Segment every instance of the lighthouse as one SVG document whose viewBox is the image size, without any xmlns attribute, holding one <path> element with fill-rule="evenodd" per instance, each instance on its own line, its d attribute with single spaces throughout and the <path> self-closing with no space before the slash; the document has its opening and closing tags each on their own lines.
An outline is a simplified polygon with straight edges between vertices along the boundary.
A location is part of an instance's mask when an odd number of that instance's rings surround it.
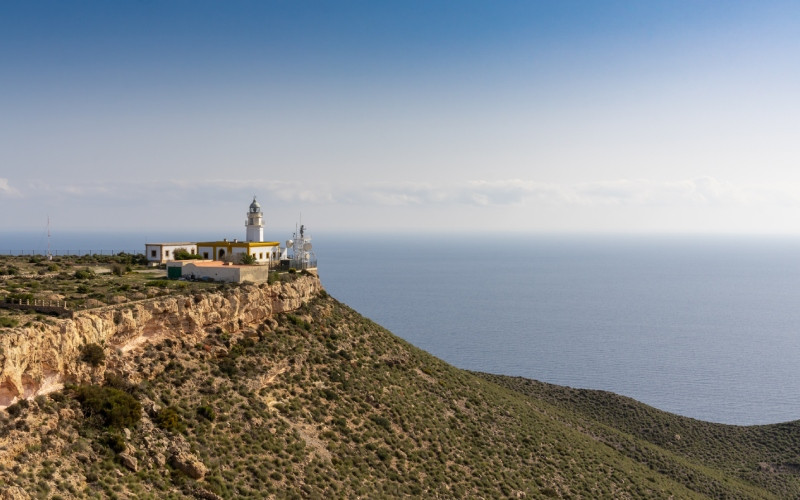
<svg viewBox="0 0 800 500">
<path fill-rule="evenodd" d="M 256 200 L 254 195 L 253 201 L 250 205 L 245 223 L 246 229 L 246 242 L 263 242 L 263 230 L 264 226 L 263 221 L 263 215 L 260 204 Z"/>
</svg>

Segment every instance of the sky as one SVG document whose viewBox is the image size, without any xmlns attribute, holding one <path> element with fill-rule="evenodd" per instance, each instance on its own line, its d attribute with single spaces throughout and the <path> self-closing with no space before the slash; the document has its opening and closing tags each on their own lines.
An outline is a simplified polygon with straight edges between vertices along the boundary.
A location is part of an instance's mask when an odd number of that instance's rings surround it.
<svg viewBox="0 0 800 500">
<path fill-rule="evenodd" d="M 699 233 L 800 234 L 800 3 L 772 1 L 400 1 L 75 1 L 0 1 L 0 234 L 51 226 L 62 231 L 212 231 L 244 237 L 244 216 L 254 195 L 266 210 L 266 236 L 279 239 L 301 219 L 311 230 L 362 232 Z"/>
</svg>

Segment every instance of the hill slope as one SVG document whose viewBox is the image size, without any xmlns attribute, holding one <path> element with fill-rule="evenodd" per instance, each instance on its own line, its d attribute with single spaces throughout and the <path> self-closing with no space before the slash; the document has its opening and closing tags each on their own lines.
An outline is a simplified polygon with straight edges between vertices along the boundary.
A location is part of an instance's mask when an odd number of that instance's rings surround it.
<svg viewBox="0 0 800 500">
<path fill-rule="evenodd" d="M 711 425 L 709 448 L 687 439 L 704 427 L 624 399 L 544 385 L 529 381 L 471 373 L 453 367 L 412 346 L 323 293 L 296 312 L 280 314 L 252 328 L 228 332 L 216 329 L 199 342 L 164 339 L 126 354 L 128 373 L 106 374 L 104 386 L 79 386 L 10 407 L 0 423 L 0 489 L 7 498 L 21 497 L 216 498 L 430 497 L 607 498 L 774 498 L 800 495 L 796 472 L 788 464 L 799 463 L 797 426 L 776 427 L 781 440 L 771 441 L 773 428 L 731 428 Z M 671 443 L 665 422 L 681 424 L 681 446 Z M 637 418 L 629 417 L 627 407 L 635 407 Z"/>
<path fill-rule="evenodd" d="M 709 423 L 668 413 L 648 406 L 626 397 L 604 391 L 576 389 L 543 383 L 523 378 L 477 373 L 482 377 L 542 402 L 546 402 L 564 410 L 568 416 L 564 421 L 573 424 L 578 423 L 604 442 L 631 457 L 686 483 L 688 471 L 677 465 L 680 461 L 676 457 L 712 467 L 757 484 L 786 498 L 796 498 L 800 489 L 800 421 L 758 426 L 739 426 Z M 642 441 L 654 446 L 644 449 L 635 444 Z"/>
</svg>

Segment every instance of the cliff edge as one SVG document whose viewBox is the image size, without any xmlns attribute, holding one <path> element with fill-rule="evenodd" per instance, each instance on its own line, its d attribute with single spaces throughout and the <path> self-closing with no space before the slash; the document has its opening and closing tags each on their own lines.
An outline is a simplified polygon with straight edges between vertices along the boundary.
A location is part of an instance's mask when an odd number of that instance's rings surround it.
<svg viewBox="0 0 800 500">
<path fill-rule="evenodd" d="M 126 355 L 146 344 L 169 338 L 195 343 L 213 331 L 237 332 L 246 326 L 262 323 L 278 313 L 296 310 L 322 290 L 319 278 L 313 275 L 301 275 L 293 281 L 270 284 L 247 284 L 239 286 L 222 286 L 217 291 L 153 298 L 125 304 L 76 312 L 71 319 L 50 319 L 15 328 L 0 337 L 0 408 L 4 408 L 21 399 L 28 399 L 62 389 L 65 382 L 82 383 L 102 380 L 106 369 L 124 370 Z M 104 346 L 107 362 L 95 367 L 80 361 L 81 349 L 90 343 Z"/>
</svg>

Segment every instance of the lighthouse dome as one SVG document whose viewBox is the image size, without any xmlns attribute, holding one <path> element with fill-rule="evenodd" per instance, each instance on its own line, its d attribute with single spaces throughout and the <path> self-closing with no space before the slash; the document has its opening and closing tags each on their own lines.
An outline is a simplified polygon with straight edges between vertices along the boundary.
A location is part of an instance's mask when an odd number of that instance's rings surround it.
<svg viewBox="0 0 800 500">
<path fill-rule="evenodd" d="M 261 206 L 256 200 L 254 196 L 253 202 L 250 205 L 250 212 L 260 212 L 261 210 Z"/>
</svg>

